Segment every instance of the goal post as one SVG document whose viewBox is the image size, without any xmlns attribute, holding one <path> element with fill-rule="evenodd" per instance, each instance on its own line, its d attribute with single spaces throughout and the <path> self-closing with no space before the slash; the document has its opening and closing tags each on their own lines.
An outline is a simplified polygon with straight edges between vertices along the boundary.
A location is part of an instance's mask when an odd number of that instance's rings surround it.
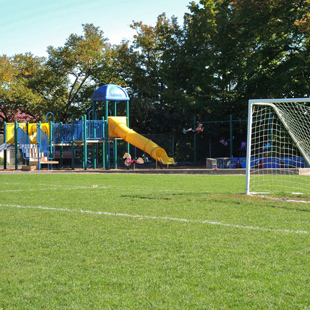
<svg viewBox="0 0 310 310">
<path fill-rule="evenodd" d="M 248 109 L 247 155 L 246 166 L 246 194 L 271 194 L 284 196 L 301 195 L 310 195 L 310 98 L 292 98 L 288 99 L 261 99 L 249 100 Z"/>
</svg>

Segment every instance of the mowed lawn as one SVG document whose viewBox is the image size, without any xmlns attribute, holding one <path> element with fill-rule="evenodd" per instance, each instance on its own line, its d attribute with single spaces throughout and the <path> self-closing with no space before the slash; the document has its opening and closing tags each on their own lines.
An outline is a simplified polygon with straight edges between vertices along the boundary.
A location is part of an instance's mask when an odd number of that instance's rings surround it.
<svg viewBox="0 0 310 310">
<path fill-rule="evenodd" d="M 92 174 L 54 174 L 0 174 L 0 309 L 201 309 L 310 309 L 310 204 L 279 201 L 244 195 L 245 176 L 165 175 Z"/>
</svg>

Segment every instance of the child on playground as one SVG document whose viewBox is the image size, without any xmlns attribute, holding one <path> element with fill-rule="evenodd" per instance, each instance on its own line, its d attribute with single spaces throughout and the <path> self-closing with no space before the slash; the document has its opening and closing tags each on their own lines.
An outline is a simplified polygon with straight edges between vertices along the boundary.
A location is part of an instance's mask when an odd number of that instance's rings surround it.
<svg viewBox="0 0 310 310">
<path fill-rule="evenodd" d="M 224 146 L 228 146 L 228 145 L 230 141 L 230 139 L 226 140 L 223 138 L 221 138 L 219 142 L 220 143 L 224 145 Z M 234 137 L 233 138 L 234 140 Z"/>
<path fill-rule="evenodd" d="M 195 130 L 194 130 L 191 128 L 187 129 L 183 128 L 183 133 L 186 134 L 187 132 L 191 132 L 195 133 L 196 136 L 198 134 L 204 131 L 202 130 L 205 128 L 203 128 L 201 123 L 200 122 Z"/>
</svg>

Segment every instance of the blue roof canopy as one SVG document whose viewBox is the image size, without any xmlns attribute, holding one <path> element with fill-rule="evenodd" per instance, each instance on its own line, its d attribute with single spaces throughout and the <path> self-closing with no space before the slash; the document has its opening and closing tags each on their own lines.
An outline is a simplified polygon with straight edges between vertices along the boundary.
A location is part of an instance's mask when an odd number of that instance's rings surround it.
<svg viewBox="0 0 310 310">
<path fill-rule="evenodd" d="M 121 87 L 117 85 L 113 84 L 108 84 L 102 86 L 96 90 L 92 98 L 93 101 L 107 101 L 105 100 L 114 101 L 125 101 L 130 100 L 128 95 L 126 91 Z"/>
</svg>

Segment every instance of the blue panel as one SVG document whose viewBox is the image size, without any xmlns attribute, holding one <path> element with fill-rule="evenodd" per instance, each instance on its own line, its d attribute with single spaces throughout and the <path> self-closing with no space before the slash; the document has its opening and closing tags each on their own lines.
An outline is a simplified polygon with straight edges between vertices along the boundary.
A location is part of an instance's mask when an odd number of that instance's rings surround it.
<svg viewBox="0 0 310 310">
<path fill-rule="evenodd" d="M 41 137 L 41 152 L 45 153 L 44 154 L 44 156 L 48 157 L 49 155 L 49 140 L 47 135 L 40 129 L 37 130 L 40 131 Z"/>
<path fill-rule="evenodd" d="M 87 123 L 87 139 L 100 139 L 104 138 L 104 121 L 100 120 L 88 120 Z"/>
<path fill-rule="evenodd" d="M 74 121 L 74 139 L 77 140 L 83 140 L 83 122 L 81 121 Z"/>
<path fill-rule="evenodd" d="M 282 157 L 278 158 L 268 157 L 266 158 L 251 158 L 251 168 L 304 168 L 306 165 L 305 161 L 303 157 Z"/>
<path fill-rule="evenodd" d="M 19 127 L 18 128 L 18 135 L 19 147 L 22 152 L 24 160 L 25 159 L 29 159 L 30 155 L 30 139 L 28 135 Z"/>
<path fill-rule="evenodd" d="M 112 101 L 125 101 L 130 100 L 128 95 L 126 91 L 121 87 L 117 85 L 113 84 L 108 84 L 103 86 L 102 86 L 96 90 L 92 98 L 93 101 L 107 101 L 105 100 Z"/>
<path fill-rule="evenodd" d="M 57 123 L 53 125 L 53 143 L 72 143 L 72 124 L 61 124 Z M 104 139 L 104 120 L 88 120 L 86 124 L 87 128 L 87 135 L 86 139 Z M 83 121 L 74 121 L 73 126 L 74 136 L 74 140 L 79 141 L 84 140 L 83 129 Z"/>
<path fill-rule="evenodd" d="M 53 139 L 54 143 L 69 143 L 72 141 L 72 137 L 71 124 L 63 124 L 57 123 L 53 125 Z"/>
</svg>

